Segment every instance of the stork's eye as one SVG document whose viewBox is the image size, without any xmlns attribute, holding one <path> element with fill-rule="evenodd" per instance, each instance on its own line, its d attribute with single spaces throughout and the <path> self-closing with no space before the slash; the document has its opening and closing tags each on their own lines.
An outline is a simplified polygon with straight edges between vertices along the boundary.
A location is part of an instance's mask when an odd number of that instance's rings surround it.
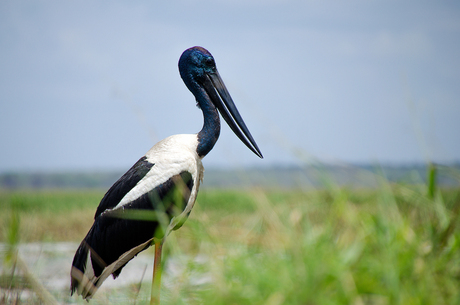
<svg viewBox="0 0 460 305">
<path fill-rule="evenodd" d="M 213 58 L 211 57 L 206 57 L 205 61 L 205 65 L 209 67 L 215 66 L 215 63 Z"/>
</svg>

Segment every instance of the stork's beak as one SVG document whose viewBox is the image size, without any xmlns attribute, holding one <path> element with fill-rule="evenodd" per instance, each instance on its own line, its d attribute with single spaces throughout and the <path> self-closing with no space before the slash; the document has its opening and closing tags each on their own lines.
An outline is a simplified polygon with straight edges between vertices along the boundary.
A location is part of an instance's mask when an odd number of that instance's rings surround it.
<svg viewBox="0 0 460 305">
<path fill-rule="evenodd" d="M 217 70 L 215 72 L 207 74 L 210 82 L 205 81 L 203 85 L 204 85 L 206 91 L 210 97 L 213 103 L 217 108 L 229 126 L 242 142 L 253 152 L 259 157 L 263 158 L 262 154 L 259 149 L 256 143 L 244 122 L 236 107 Z"/>
</svg>

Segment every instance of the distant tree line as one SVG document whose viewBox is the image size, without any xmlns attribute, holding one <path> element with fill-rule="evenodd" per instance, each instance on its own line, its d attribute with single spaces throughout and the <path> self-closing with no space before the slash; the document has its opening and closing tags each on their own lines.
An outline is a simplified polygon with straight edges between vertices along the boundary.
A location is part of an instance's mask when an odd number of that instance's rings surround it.
<svg viewBox="0 0 460 305">
<path fill-rule="evenodd" d="M 69 172 L 65 173 L 8 173 L 0 174 L 0 187 L 12 189 L 21 188 L 108 188 L 120 177 L 120 173 L 109 172 L 107 173 L 102 172 L 92 173 L 78 173 Z"/>
<path fill-rule="evenodd" d="M 342 186 L 359 187 L 377 187 L 382 180 L 398 183 L 417 184 L 426 183 L 428 166 L 419 164 L 402 166 L 360 165 L 330 165 L 320 164 L 316 165 L 281 167 L 240 169 L 206 169 L 206 173 L 202 187 L 219 188 L 258 187 L 267 187 L 290 188 L 294 187 L 307 188 L 318 188 L 330 183 Z M 59 173 L 6 173 L 0 174 L 0 188 L 8 189 L 29 188 L 99 188 L 108 189 L 124 172 L 83 172 L 77 173 L 73 172 Z M 437 170 L 436 183 L 441 186 L 460 186 L 460 163 L 448 166 L 436 165 Z"/>
</svg>

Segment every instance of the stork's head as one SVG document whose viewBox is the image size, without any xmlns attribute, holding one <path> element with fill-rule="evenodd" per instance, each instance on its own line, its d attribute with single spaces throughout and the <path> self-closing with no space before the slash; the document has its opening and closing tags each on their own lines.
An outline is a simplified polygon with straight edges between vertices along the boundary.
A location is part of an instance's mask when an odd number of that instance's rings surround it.
<svg viewBox="0 0 460 305">
<path fill-rule="evenodd" d="M 179 63 L 179 69 L 181 76 L 184 80 L 191 77 L 201 82 L 205 81 L 207 74 L 211 74 L 217 71 L 214 59 L 212 55 L 206 49 L 197 46 L 188 49 L 184 51 L 180 58 Z"/>
<path fill-rule="evenodd" d="M 222 116 L 233 131 L 248 148 L 261 158 L 263 157 L 257 145 L 245 124 L 235 105 L 218 72 L 216 66 L 213 56 L 204 48 L 196 46 L 188 49 L 184 51 L 179 60 L 179 68 L 180 74 L 184 82 L 189 89 L 195 96 L 200 107 L 203 107 L 202 103 L 207 103 L 211 102 L 219 111 Z M 197 97 L 203 97 L 202 99 Z"/>
</svg>

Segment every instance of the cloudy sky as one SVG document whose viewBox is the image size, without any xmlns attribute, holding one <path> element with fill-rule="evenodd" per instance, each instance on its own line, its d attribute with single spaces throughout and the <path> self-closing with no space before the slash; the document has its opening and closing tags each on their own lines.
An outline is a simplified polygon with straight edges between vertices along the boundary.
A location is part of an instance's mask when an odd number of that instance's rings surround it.
<svg viewBox="0 0 460 305">
<path fill-rule="evenodd" d="M 128 168 L 157 141 L 172 134 L 198 132 L 202 125 L 202 116 L 179 76 L 177 62 L 183 50 L 196 44 L 205 47 L 214 55 L 220 73 L 241 113 L 266 158 L 260 161 L 224 125 L 219 141 L 203 163 L 208 167 L 285 165 L 311 161 L 338 162 L 406 163 L 433 161 L 445 163 L 460 161 L 460 1 L 281 1 L 241 0 L 223 1 L 0 1 L 0 171 L 122 170 Z"/>
</svg>

